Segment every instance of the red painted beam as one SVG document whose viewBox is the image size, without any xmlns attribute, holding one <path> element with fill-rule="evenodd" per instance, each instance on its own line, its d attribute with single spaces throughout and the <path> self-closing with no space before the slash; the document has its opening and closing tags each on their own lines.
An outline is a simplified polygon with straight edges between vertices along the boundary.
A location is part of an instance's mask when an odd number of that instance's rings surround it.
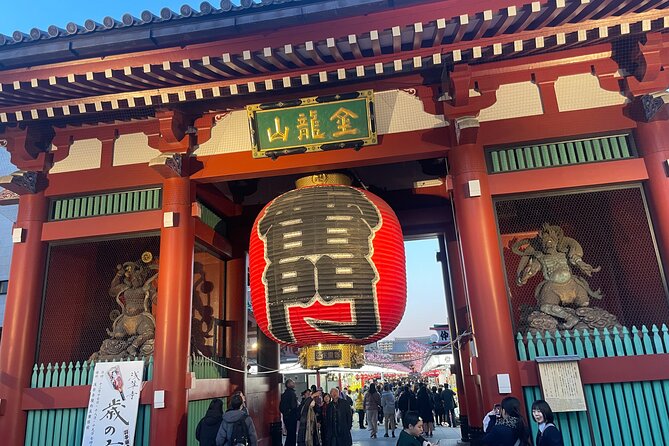
<svg viewBox="0 0 669 446">
<path fill-rule="evenodd" d="M 617 383 L 647 381 L 669 380 L 669 354 L 656 354 L 654 355 L 646 355 L 598 358 L 589 358 L 580 360 L 579 365 L 581 377 L 583 384 Z M 522 387 L 539 386 L 538 366 L 535 361 L 518 361 Z"/>
<path fill-rule="evenodd" d="M 548 168 L 537 169 L 489 175 L 489 182 L 492 195 L 506 195 L 510 194 L 583 187 L 610 184 L 616 184 L 642 181 L 648 179 L 644 159 L 633 159 Z"/>
<path fill-rule="evenodd" d="M 45 388 L 28 388 L 24 389 L 22 397 L 21 410 L 28 410 L 61 409 L 88 407 L 91 385 L 84 386 L 76 386 Z M 140 404 L 153 404 L 153 386 L 151 381 L 143 381 L 140 399 Z"/>
<path fill-rule="evenodd" d="M 358 151 L 348 149 L 283 156 L 274 161 L 268 158 L 254 159 L 251 152 L 239 152 L 197 158 L 203 165 L 202 169 L 190 176 L 193 181 L 203 182 L 226 181 L 246 178 L 265 177 L 348 168 L 442 157 L 446 154 L 448 140 L 447 127 L 427 130 L 383 135 L 379 135 L 379 145 L 364 147 Z"/>
<path fill-rule="evenodd" d="M 485 122 L 480 123 L 479 138 L 481 143 L 486 147 L 498 145 L 520 145 L 524 141 L 538 141 L 562 138 L 574 139 L 580 136 L 590 136 L 602 133 L 626 132 L 636 127 L 636 122 L 624 115 L 622 106 L 613 106 L 550 114 L 546 114 L 534 116 Z"/>
<path fill-rule="evenodd" d="M 95 169 L 48 175 L 49 185 L 45 193 L 48 197 L 69 195 L 95 191 L 116 190 L 125 190 L 148 186 L 162 185 L 163 177 L 155 170 L 148 167 L 148 163 L 114 167 L 103 167 Z"/>
<path fill-rule="evenodd" d="M 228 257 L 232 257 L 232 247 L 229 241 L 223 236 L 219 234 L 200 220 L 195 220 L 195 233 L 196 239 L 217 253 Z"/>
<path fill-rule="evenodd" d="M 155 210 L 153 211 L 148 211 L 106 216 L 84 218 L 71 220 L 48 222 L 43 224 L 42 233 L 42 241 L 48 241 L 64 240 L 88 237 L 155 231 L 160 230 L 162 223 L 163 214 L 162 210 Z"/>
</svg>

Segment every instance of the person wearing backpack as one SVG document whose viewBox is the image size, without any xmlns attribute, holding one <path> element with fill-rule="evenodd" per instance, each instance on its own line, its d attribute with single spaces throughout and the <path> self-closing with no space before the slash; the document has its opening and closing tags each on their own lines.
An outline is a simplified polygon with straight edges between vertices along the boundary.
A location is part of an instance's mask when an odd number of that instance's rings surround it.
<svg viewBox="0 0 669 446">
<path fill-rule="evenodd" d="M 216 446 L 257 446 L 258 443 L 256 430 L 252 418 L 242 410 L 243 400 L 241 394 L 234 394 L 230 399 L 230 409 L 226 411 L 216 437 Z"/>
<path fill-rule="evenodd" d="M 195 434 L 196 438 L 199 442 L 200 446 L 215 446 L 215 442 L 218 431 L 222 422 L 223 413 L 222 409 L 223 403 L 221 399 L 216 398 L 212 400 L 205 415 L 197 425 Z"/>
</svg>

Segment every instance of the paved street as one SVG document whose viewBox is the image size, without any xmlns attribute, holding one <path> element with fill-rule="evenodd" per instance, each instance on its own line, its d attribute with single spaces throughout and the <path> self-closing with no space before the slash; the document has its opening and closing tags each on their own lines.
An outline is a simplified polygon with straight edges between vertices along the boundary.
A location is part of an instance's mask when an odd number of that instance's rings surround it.
<svg viewBox="0 0 669 446">
<path fill-rule="evenodd" d="M 354 424 L 352 430 L 353 446 L 396 446 L 397 438 L 388 437 L 388 438 L 383 437 L 385 431 L 383 426 L 379 424 L 379 428 L 376 439 L 370 439 L 370 430 L 363 430 L 359 429 L 357 421 L 357 415 L 354 415 Z M 460 429 L 444 427 L 436 427 L 434 431 L 434 437 L 427 440 L 435 444 L 439 439 L 439 446 L 453 446 L 457 445 L 460 438 Z M 396 428 L 396 436 L 400 435 L 401 427 Z"/>
</svg>

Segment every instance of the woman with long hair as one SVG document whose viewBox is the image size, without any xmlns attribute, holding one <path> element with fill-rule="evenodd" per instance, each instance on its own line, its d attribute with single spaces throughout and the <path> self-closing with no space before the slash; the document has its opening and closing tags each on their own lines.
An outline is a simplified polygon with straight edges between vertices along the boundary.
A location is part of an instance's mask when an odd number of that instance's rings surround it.
<svg viewBox="0 0 669 446">
<path fill-rule="evenodd" d="M 564 446 L 562 435 L 561 433 L 553 423 L 554 417 L 552 410 L 547 402 L 543 400 L 537 400 L 532 405 L 532 415 L 534 419 L 538 424 L 538 430 L 535 442 L 536 446 Z"/>
<path fill-rule="evenodd" d="M 417 396 L 417 408 L 420 416 L 424 423 L 424 427 L 425 437 L 433 437 L 434 424 L 433 407 L 433 403 L 427 388 L 425 384 L 421 382 Z"/>
<path fill-rule="evenodd" d="M 520 401 L 514 397 L 505 397 L 501 403 L 501 418 L 496 423 L 482 439 L 482 444 L 490 446 L 530 446 L 530 437 L 528 428 L 520 413 Z"/>
</svg>

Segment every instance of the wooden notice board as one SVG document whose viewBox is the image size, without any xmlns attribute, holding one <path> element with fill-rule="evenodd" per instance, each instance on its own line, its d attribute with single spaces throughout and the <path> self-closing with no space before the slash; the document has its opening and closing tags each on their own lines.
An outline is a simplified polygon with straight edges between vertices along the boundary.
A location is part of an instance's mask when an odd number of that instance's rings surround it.
<svg viewBox="0 0 669 446">
<path fill-rule="evenodd" d="M 538 364 L 540 383 L 544 398 L 551 407 L 554 412 L 562 412 L 585 411 L 587 410 L 581 377 L 578 363 L 579 357 L 575 355 L 568 356 L 555 356 L 537 357 L 536 360 Z"/>
</svg>

